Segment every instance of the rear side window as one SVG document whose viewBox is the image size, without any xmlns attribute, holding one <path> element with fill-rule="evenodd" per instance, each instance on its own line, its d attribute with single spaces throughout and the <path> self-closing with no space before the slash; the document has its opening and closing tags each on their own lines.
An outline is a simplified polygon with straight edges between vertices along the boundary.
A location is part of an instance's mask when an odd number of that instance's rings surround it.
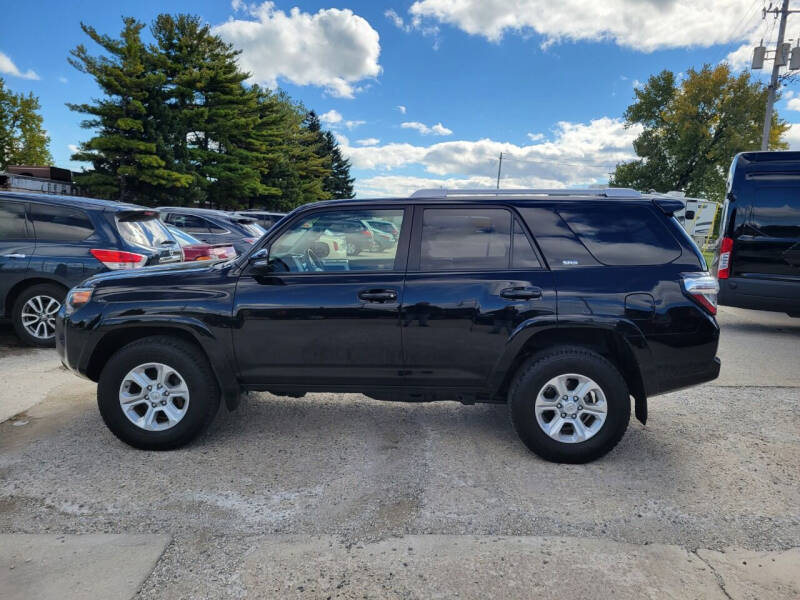
<svg viewBox="0 0 800 600">
<path fill-rule="evenodd" d="M 260 237 L 267 231 L 259 225 L 256 221 L 250 220 L 236 222 L 244 229 L 246 233 L 254 237 Z M 220 232 L 224 232 L 226 230 L 220 230 Z M 216 233 L 215 229 L 211 231 Z"/>
<path fill-rule="evenodd" d="M 425 209 L 423 213 L 420 252 L 420 271 L 465 270 L 469 271 L 500 270 L 511 268 L 540 268 L 540 263 L 524 231 L 508 210 L 460 207 L 441 209 Z"/>
<path fill-rule="evenodd" d="M 762 186 L 756 188 L 749 223 L 756 233 L 769 237 L 788 237 L 793 238 L 800 237 L 800 186 Z"/>
<path fill-rule="evenodd" d="M 94 232 L 94 228 L 90 219 L 84 211 L 76 208 L 52 205 L 42 205 L 33 203 L 30 210 L 31 218 L 37 239 L 41 241 L 68 242 L 84 240 Z"/>
<path fill-rule="evenodd" d="M 668 229 L 664 219 L 646 206 L 610 206 L 589 205 L 559 208 L 558 212 L 589 251 L 598 261 L 607 265 L 652 265 L 669 263 L 681 255 L 680 245 Z"/>
<path fill-rule="evenodd" d="M 205 219 L 194 215 L 178 214 L 171 214 L 167 217 L 166 221 L 176 227 L 189 233 L 207 233 L 211 232 L 210 223 Z"/>
<path fill-rule="evenodd" d="M 29 239 L 33 237 L 27 230 L 24 204 L 10 201 L 0 200 L 0 240 L 6 240 Z"/>
<path fill-rule="evenodd" d="M 118 220 L 118 229 L 123 238 L 129 243 L 142 247 L 155 248 L 164 244 L 164 242 L 173 241 L 165 226 L 157 218 L 153 218 L 130 220 Z"/>
</svg>

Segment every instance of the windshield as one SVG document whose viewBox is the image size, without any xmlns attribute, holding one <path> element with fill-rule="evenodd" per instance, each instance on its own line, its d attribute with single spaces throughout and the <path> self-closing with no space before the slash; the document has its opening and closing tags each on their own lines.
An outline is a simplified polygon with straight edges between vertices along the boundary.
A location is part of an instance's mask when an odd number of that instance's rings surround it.
<svg viewBox="0 0 800 600">
<path fill-rule="evenodd" d="M 143 247 L 154 248 L 164 245 L 165 242 L 175 242 L 161 221 L 155 217 L 148 217 L 150 218 L 131 220 L 121 220 L 117 217 L 117 223 L 118 229 L 123 239 L 132 244 Z"/>
</svg>

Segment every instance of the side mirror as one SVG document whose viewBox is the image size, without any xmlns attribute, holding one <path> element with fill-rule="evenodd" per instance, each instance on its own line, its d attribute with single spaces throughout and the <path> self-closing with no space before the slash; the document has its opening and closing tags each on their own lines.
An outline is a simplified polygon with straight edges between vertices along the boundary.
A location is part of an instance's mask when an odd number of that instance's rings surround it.
<svg viewBox="0 0 800 600">
<path fill-rule="evenodd" d="M 252 271 L 258 273 L 265 273 L 270 270 L 269 261 L 269 250 L 265 248 L 262 248 L 249 257 L 249 265 Z"/>
</svg>

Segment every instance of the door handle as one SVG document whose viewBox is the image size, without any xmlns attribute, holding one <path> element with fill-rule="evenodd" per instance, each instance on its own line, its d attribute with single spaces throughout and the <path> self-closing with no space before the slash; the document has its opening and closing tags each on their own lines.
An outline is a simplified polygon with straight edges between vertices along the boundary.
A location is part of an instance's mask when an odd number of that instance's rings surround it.
<svg viewBox="0 0 800 600">
<path fill-rule="evenodd" d="M 4 258 L 12 258 L 21 259 L 26 258 L 26 254 L 16 253 L 12 253 L 10 254 L 5 254 L 1 256 Z"/>
<path fill-rule="evenodd" d="M 369 302 L 376 302 L 380 303 L 385 302 L 392 302 L 397 300 L 397 293 L 395 290 L 383 289 L 372 289 L 368 290 L 363 290 L 358 293 L 358 297 L 362 300 Z"/>
<path fill-rule="evenodd" d="M 541 298 L 542 294 L 542 289 L 537 287 L 510 287 L 503 289 L 500 293 L 501 297 L 512 300 L 523 300 Z"/>
</svg>

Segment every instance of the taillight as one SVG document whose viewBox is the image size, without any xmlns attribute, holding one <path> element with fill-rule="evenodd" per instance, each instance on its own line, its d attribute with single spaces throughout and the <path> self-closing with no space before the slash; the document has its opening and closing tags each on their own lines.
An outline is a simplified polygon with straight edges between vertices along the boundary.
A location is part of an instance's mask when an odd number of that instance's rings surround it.
<svg viewBox="0 0 800 600">
<path fill-rule="evenodd" d="M 707 272 L 701 272 L 699 273 L 686 273 L 682 274 L 682 280 L 684 291 L 688 296 L 714 316 L 717 312 L 717 297 L 719 290 L 719 285 L 716 279 Z"/>
<path fill-rule="evenodd" d="M 332 244 L 333 242 L 334 251 L 339 251 L 339 246 L 337 241 L 333 241 Z"/>
<path fill-rule="evenodd" d="M 247 237 L 249 238 L 242 238 L 245 242 L 252 245 L 253 244 L 257 241 L 258 241 L 259 238 L 251 237 Z"/>
<path fill-rule="evenodd" d="M 731 255 L 733 247 L 733 239 L 729 237 L 723 237 L 721 241 L 717 270 L 717 279 L 726 279 L 730 277 Z"/>
<path fill-rule="evenodd" d="M 373 235 L 371 231 L 367 230 L 362 230 L 362 234 L 366 236 L 367 237 L 372 237 Z"/>
<path fill-rule="evenodd" d="M 90 252 L 94 257 L 105 265 L 108 269 L 115 270 L 131 269 L 143 267 L 147 261 L 147 257 L 140 254 L 125 251 L 96 249 L 91 249 Z"/>
</svg>

